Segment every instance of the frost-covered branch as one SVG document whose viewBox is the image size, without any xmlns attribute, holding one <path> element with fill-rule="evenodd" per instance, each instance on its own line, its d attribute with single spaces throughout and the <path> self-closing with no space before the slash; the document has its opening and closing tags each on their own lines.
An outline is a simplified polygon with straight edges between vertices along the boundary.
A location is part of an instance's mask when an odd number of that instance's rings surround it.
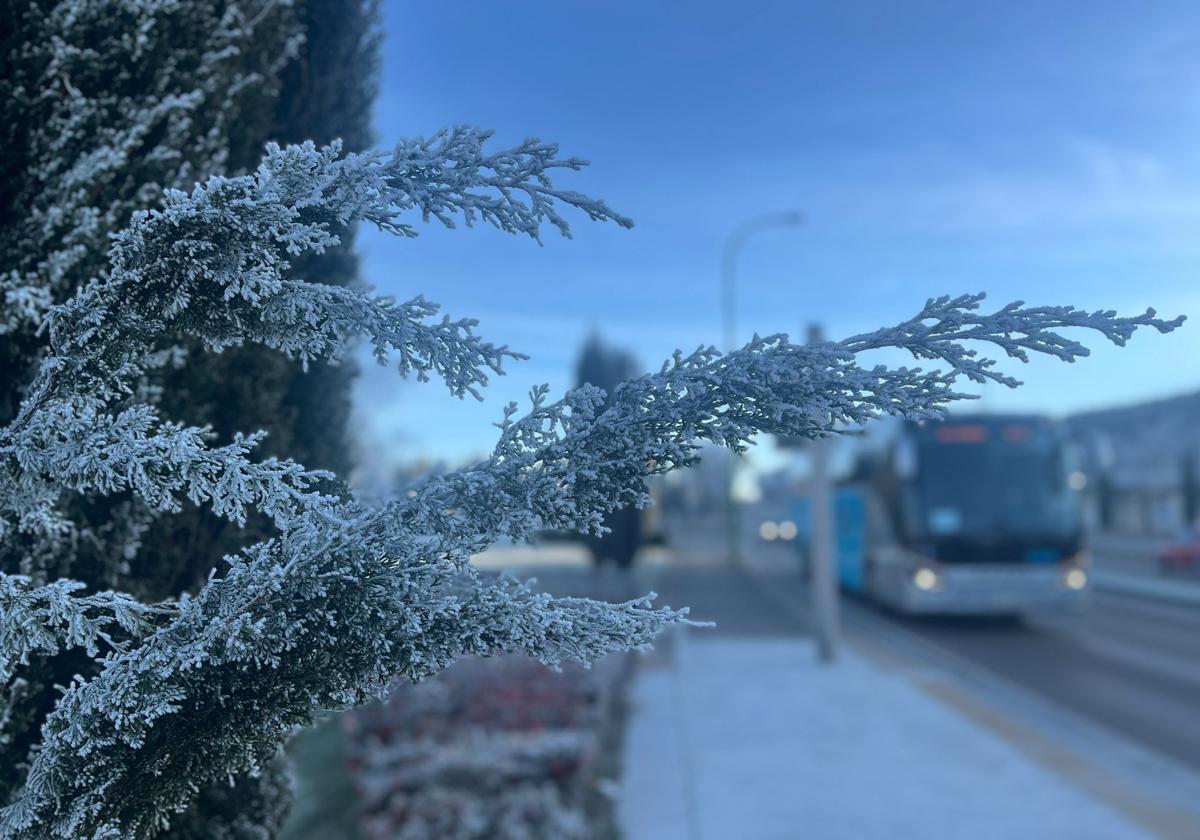
<svg viewBox="0 0 1200 840">
<path fill-rule="evenodd" d="M 529 141 L 514 149 L 485 156 L 481 148 L 487 134 L 463 129 L 398 146 L 394 153 L 339 156 L 340 146 L 271 148 L 255 176 L 212 179 L 189 194 L 170 192 L 163 210 L 137 214 L 131 227 L 116 237 L 110 252 L 110 270 L 49 316 L 52 349 L 15 422 L 0 434 L 0 455 L 17 459 L 0 528 L 47 534 L 71 525 L 54 511 L 58 487 L 109 494 L 131 489 L 153 510 L 176 510 L 181 498 L 212 502 L 217 514 L 242 522 L 249 504 L 281 522 L 297 505 L 296 492 L 316 478 L 290 463 L 250 461 L 253 436 L 210 451 L 207 430 L 160 422 L 150 407 L 139 404 L 115 413 L 104 410 L 106 402 L 129 397 L 145 371 L 161 363 L 161 337 L 181 333 L 198 337 L 215 350 L 253 340 L 301 359 L 341 357 L 353 336 L 366 333 L 381 364 L 395 353 L 400 373 L 443 377 L 453 394 L 478 396 L 490 373 L 502 373 L 503 359 L 520 355 L 475 336 L 473 319 L 432 321 L 439 308 L 419 297 L 404 304 L 350 290 L 288 279 L 289 259 L 307 250 L 320 251 L 338 242 L 338 231 L 360 218 L 397 230 L 397 215 L 416 206 L 445 221 L 456 206 L 469 221 L 478 216 L 504 229 L 534 234 L 543 218 L 564 227 L 553 200 L 582 209 L 591 217 L 620 219 L 597 201 L 551 188 L 546 173 L 555 167 L 579 168 L 580 160 L 557 160 L 554 147 Z"/>
<path fill-rule="evenodd" d="M 1181 325 L 1185 319 L 1181 316 L 1168 321 L 1157 318 L 1153 308 L 1135 317 L 1119 317 L 1113 309 L 1089 312 L 1070 306 L 1027 307 L 1022 300 L 1010 303 L 994 313 L 982 314 L 978 312 L 984 292 L 955 297 L 945 296 L 929 300 L 919 314 L 895 327 L 852 337 L 840 342 L 841 347 L 855 353 L 886 347 L 906 349 L 917 358 L 945 362 L 957 373 L 979 383 L 992 381 L 1012 387 L 1019 386 L 1019 381 L 994 369 L 995 361 L 979 357 L 967 342 L 983 342 L 999 347 L 1010 357 L 1027 363 L 1030 352 L 1051 355 L 1068 362 L 1090 355 L 1090 350 L 1079 342 L 1057 331 L 1066 328 L 1085 328 L 1099 333 L 1117 346 L 1124 346 L 1138 326 L 1148 326 L 1165 333 Z"/>
<path fill-rule="evenodd" d="M 397 209 L 418 208 L 426 221 L 435 218 L 448 227 L 454 227 L 454 215 L 461 214 L 469 227 L 478 219 L 514 234 L 525 234 L 539 240 L 539 225 L 546 220 L 569 238 L 571 228 L 555 207 L 557 202 L 583 210 L 592 221 L 613 221 L 626 228 L 634 226 L 631 220 L 612 211 L 603 201 L 554 187 L 547 173 L 556 168 L 579 170 L 589 162 L 579 158 L 558 158 L 559 145 L 529 138 L 515 148 L 487 155 L 482 148 L 493 132 L 460 126 L 439 131 L 430 139 L 418 139 L 398 145 L 392 154 L 393 167 L 388 179 L 408 197 Z M 416 234 L 409 225 L 392 224 L 392 218 L 378 217 L 372 219 L 408 236 Z"/>
<path fill-rule="evenodd" d="M 401 144 L 392 154 L 368 153 L 339 157 L 340 145 L 271 147 L 254 177 L 212 179 L 189 193 L 171 192 L 162 211 L 140 212 L 112 244 L 109 275 L 96 280 L 48 318 L 54 355 L 34 386 L 29 408 L 65 387 L 109 397 L 126 393 L 161 336 L 181 332 L 200 338 L 213 350 L 252 341 L 283 350 L 301 359 L 336 356 L 344 350 L 346 333 L 367 330 L 379 357 L 398 351 L 402 368 L 441 374 L 454 394 L 474 393 L 484 367 L 499 373 L 502 358 L 515 354 L 480 341 L 470 333 L 471 321 L 423 323 L 436 310 L 420 299 L 398 307 L 392 300 L 299 284 L 286 278 L 291 259 L 305 252 L 321 252 L 341 241 L 338 232 L 357 220 L 367 220 L 393 231 L 407 232 L 397 217 L 414 206 L 448 223 L 455 209 L 469 221 L 479 217 L 503 229 L 534 235 L 544 219 L 567 232 L 566 223 L 554 208 L 554 200 L 578 208 L 592 218 L 625 221 L 591 198 L 551 188 L 546 171 L 555 167 L 579 168 L 581 160 L 557 160 L 555 147 L 528 141 L 516 149 L 484 157 L 480 149 L 486 134 L 463 129 L 441 136 L 441 141 Z M 470 189 L 494 189 L 493 196 Z"/>
<path fill-rule="evenodd" d="M 315 529 L 261 545 L 234 560 L 227 576 L 211 581 L 197 597 L 180 603 L 178 616 L 136 650 L 108 661 L 100 676 L 70 688 L 46 723 L 43 746 L 33 763 L 22 798 L 0 814 L 0 832 L 9 837 L 143 836 L 189 802 L 204 784 L 270 760 L 293 727 L 310 721 L 317 710 L 356 704 L 381 691 L 395 675 L 419 681 L 461 656 L 523 652 L 549 664 L 568 658 L 590 661 L 610 651 L 647 644 L 660 629 L 681 614 L 651 607 L 643 600 L 613 606 L 579 599 L 554 599 L 508 579 L 489 583 L 438 562 L 399 564 L 381 553 L 381 544 L 355 522 L 332 541 Z"/>
<path fill-rule="evenodd" d="M 643 477 L 693 463 L 703 441 L 742 450 L 758 432 L 813 438 L 889 414 L 917 418 L 935 416 L 953 402 L 974 397 L 954 389 L 957 378 L 989 379 L 1015 387 L 1018 381 L 993 370 L 993 363 L 962 342 L 980 342 L 997 346 L 1026 362 L 1020 351 L 1047 353 L 1069 361 L 1088 352 L 1082 345 L 1054 331 L 1062 327 L 1084 327 L 1122 345 L 1140 325 L 1168 333 L 1184 319 L 1159 320 L 1152 311 L 1129 319 L 1110 312 L 1083 313 L 1068 307 L 1027 308 L 1015 303 L 986 316 L 977 313 L 982 294 L 931 300 L 914 320 L 838 342 L 794 346 L 782 335 L 758 338 L 727 356 L 709 347 L 686 356 L 678 353 L 660 371 L 622 384 L 605 410 L 603 392 L 585 386 L 556 402 L 546 402 L 547 388 L 534 389 L 531 412 L 515 421 L 516 404 L 507 407 L 500 440 L 488 462 L 427 480 L 414 496 L 391 503 L 386 513 L 404 535 L 439 534 L 450 545 L 466 541 L 476 552 L 502 536 L 521 540 L 540 527 L 599 530 L 605 513 L 619 506 L 647 503 Z M 947 363 L 945 370 L 859 366 L 857 353 L 884 348 L 899 349 Z"/>
<path fill-rule="evenodd" d="M 79 397 L 73 400 L 52 399 L 25 424 L 0 438 L 0 458 L 12 459 L 16 467 L 0 486 L 0 537 L 14 531 L 47 535 L 67 525 L 55 512 L 60 488 L 110 495 L 131 490 L 153 512 L 178 512 L 183 500 L 211 504 L 214 514 L 244 525 L 248 510 L 258 510 L 282 526 L 301 510 L 312 512 L 332 501 L 313 489 L 314 484 L 333 476 L 272 458 L 256 461 L 248 457 L 262 435 L 237 436 L 226 446 L 210 447 L 211 431 L 159 420 L 153 407 L 140 403 L 115 414 L 106 413 L 99 402 Z"/>
<path fill-rule="evenodd" d="M 114 238 L 109 271 L 49 315 L 52 355 L 45 360 L 16 420 L 0 434 L 0 456 L 17 460 L 0 498 L 0 533 L 12 528 L 45 534 L 72 526 L 55 511 L 59 487 L 107 494 L 132 489 L 155 511 L 176 510 L 183 495 L 196 502 L 211 501 L 216 512 L 241 523 L 248 504 L 281 521 L 296 505 L 296 491 L 316 477 L 287 462 L 252 462 L 247 455 L 255 436 L 209 451 L 205 429 L 160 423 L 151 408 L 141 404 L 113 413 L 105 405 L 135 395 L 144 372 L 161 364 L 163 337 L 184 333 L 216 349 L 251 341 L 279 349 L 301 360 L 341 357 L 353 336 L 366 333 L 381 364 L 395 353 L 400 372 L 423 380 L 440 375 L 454 394 L 478 396 L 490 373 L 501 374 L 503 359 L 520 355 L 475 336 L 473 319 L 432 321 L 439 308 L 419 297 L 404 304 L 350 290 L 289 279 L 290 258 L 337 244 L 339 230 L 361 218 L 398 231 L 397 215 L 416 206 L 445 221 L 456 206 L 468 220 L 480 217 L 502 228 L 535 235 L 543 218 L 565 229 L 553 201 L 580 208 L 591 217 L 625 221 L 591 198 L 551 188 L 546 172 L 556 167 L 579 168 L 581 160 L 557 160 L 555 147 L 528 141 L 515 149 L 487 155 L 481 150 L 487 134 L 464 128 L 398 146 L 392 155 L 372 153 L 339 157 L 340 145 L 271 147 L 254 177 L 214 178 L 189 194 L 171 192 L 163 210 L 136 214 L 131 227 Z"/>
<path fill-rule="evenodd" d="M 293 281 L 286 294 L 276 296 L 262 307 L 261 320 L 264 330 L 281 337 L 276 347 L 299 359 L 343 357 L 351 339 L 362 333 L 369 338 L 375 359 L 382 365 L 387 365 L 393 353 L 397 356 L 400 375 L 414 373 L 418 382 L 428 382 L 431 373 L 445 380 L 454 396 L 470 395 L 482 400 L 480 389 L 489 383 L 488 373 L 503 374 L 502 364 L 505 358 L 521 359 L 526 357 L 503 346 L 496 347 L 473 334 L 476 319 L 451 320 L 447 315 L 437 322 L 426 323 L 438 314 L 440 307 L 419 296 L 402 304 L 385 297 L 373 298 L 351 289 Z M 295 330 L 294 324 L 311 325 L 311 331 Z"/>
<path fill-rule="evenodd" d="M 102 642 L 114 652 L 127 651 L 132 641 L 140 641 L 173 612 L 173 607 L 164 604 L 146 605 L 123 593 L 107 591 L 88 595 L 78 594 L 85 584 L 62 578 L 42 586 L 34 586 L 28 578 L 0 573 L 0 684 L 8 682 L 17 666 L 27 664 L 32 653 L 52 654 L 69 647 L 81 647 L 93 658 L 99 654 Z"/>
<path fill-rule="evenodd" d="M 171 192 L 162 211 L 141 212 L 113 242 L 108 276 L 97 279 L 49 317 L 53 356 L 32 390 L 33 400 L 66 387 L 105 396 L 121 395 L 143 370 L 145 358 L 162 336 L 184 331 L 216 350 L 249 341 L 284 350 L 303 360 L 342 353 L 346 331 L 368 329 L 380 355 L 396 349 L 404 364 L 443 374 L 451 390 L 461 395 L 478 385 L 482 366 L 497 372 L 508 350 L 480 342 L 469 334 L 469 322 L 424 324 L 432 308 L 420 300 L 398 307 L 391 300 L 320 289 L 289 281 L 290 260 L 304 252 L 321 252 L 340 241 L 338 231 L 365 217 L 385 224 L 413 200 L 409 188 L 390 184 L 399 164 L 388 156 L 373 154 L 338 156 L 338 144 L 319 149 L 309 144 L 282 149 L 272 146 L 255 175 L 232 179 L 216 178 L 188 193 Z M 439 356 L 440 371 L 427 363 L 429 346 L 458 349 Z"/>
</svg>

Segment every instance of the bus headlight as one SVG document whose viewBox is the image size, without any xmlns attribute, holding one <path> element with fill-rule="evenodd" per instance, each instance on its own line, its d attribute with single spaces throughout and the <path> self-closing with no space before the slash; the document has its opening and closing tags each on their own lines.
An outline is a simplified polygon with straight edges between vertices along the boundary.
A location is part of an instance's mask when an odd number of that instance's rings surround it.
<svg viewBox="0 0 1200 840">
<path fill-rule="evenodd" d="M 779 535 L 780 539 L 788 541 L 796 539 L 798 532 L 798 528 L 795 522 L 788 520 L 783 520 L 779 525 Z"/>
<path fill-rule="evenodd" d="M 1088 581 L 1088 577 L 1086 572 L 1078 568 L 1067 570 L 1063 577 L 1063 583 L 1069 589 L 1077 591 L 1084 589 L 1087 585 Z"/>
<path fill-rule="evenodd" d="M 939 585 L 939 579 L 937 573 L 931 569 L 925 567 L 917 569 L 913 576 L 913 585 L 918 589 L 924 591 L 932 591 Z"/>
<path fill-rule="evenodd" d="M 772 521 L 765 521 L 760 524 L 759 531 L 760 536 L 763 540 L 772 541 L 780 537 L 780 530 L 778 525 Z"/>
</svg>

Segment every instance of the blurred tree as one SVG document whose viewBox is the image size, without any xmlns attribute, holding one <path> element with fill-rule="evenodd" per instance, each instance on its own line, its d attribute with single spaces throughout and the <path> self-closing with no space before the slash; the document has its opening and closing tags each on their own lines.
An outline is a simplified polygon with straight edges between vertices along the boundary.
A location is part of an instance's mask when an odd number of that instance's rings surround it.
<svg viewBox="0 0 1200 840">
<path fill-rule="evenodd" d="M 577 365 L 576 388 L 590 385 L 606 391 L 606 405 L 611 403 L 620 384 L 634 377 L 638 371 L 634 358 L 628 353 L 607 345 L 594 333 L 584 345 Z M 631 567 L 641 542 L 642 523 L 641 510 L 632 505 L 612 510 L 605 518 L 603 524 L 606 532 L 602 534 L 586 534 L 584 538 L 595 563 L 600 564 L 609 559 L 624 570 Z"/>
</svg>

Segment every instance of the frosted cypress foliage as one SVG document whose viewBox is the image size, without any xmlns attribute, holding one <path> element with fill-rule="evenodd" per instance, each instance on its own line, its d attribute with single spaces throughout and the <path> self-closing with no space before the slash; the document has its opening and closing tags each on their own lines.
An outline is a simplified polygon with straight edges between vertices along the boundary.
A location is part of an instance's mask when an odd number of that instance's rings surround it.
<svg viewBox="0 0 1200 840">
<path fill-rule="evenodd" d="M 149 510 L 170 513 L 189 500 L 237 523 L 255 510 L 274 521 L 278 536 L 246 547 L 192 597 L 145 606 L 114 592 L 86 594 L 65 580 L 43 582 L 10 575 L 0 577 L 3 660 L 11 699 L 29 652 L 73 647 L 102 658 L 97 674 L 69 685 L 47 719 L 23 786 L 0 814 L 0 835 L 17 838 L 144 838 L 174 830 L 209 784 L 267 768 L 289 733 L 323 709 L 343 709 L 378 694 L 396 677 L 419 681 L 463 656 L 522 652 L 546 663 L 593 660 L 611 651 L 640 647 L 686 614 L 640 599 L 620 604 L 550 597 L 511 579 L 488 580 L 472 574 L 468 558 L 500 538 L 522 539 L 541 526 L 594 532 L 615 506 L 647 504 L 644 477 L 693 462 L 704 441 L 742 450 L 758 431 L 814 437 L 885 414 L 928 416 L 959 399 L 958 378 L 1016 384 L 963 342 L 990 344 L 1017 358 L 1044 352 L 1071 362 L 1088 351 L 1058 330 L 1084 326 L 1121 345 L 1142 325 L 1168 332 L 1181 322 L 1055 307 L 980 310 L 982 294 L 931 300 L 915 317 L 895 327 L 837 342 L 798 347 L 781 335 L 758 338 L 726 356 L 708 347 L 672 357 L 658 372 L 626 382 L 608 402 L 599 390 L 585 387 L 552 402 L 543 386 L 532 391 L 530 409 L 506 408 L 492 456 L 475 466 L 429 479 L 410 496 L 377 507 L 317 492 L 318 474 L 290 461 L 254 458 L 255 434 L 218 446 L 208 431 L 162 418 L 140 385 L 168 356 L 169 336 L 190 335 L 213 352 L 250 342 L 284 351 L 300 363 L 343 356 L 354 335 L 366 336 L 378 359 L 421 381 L 439 379 L 453 394 L 476 396 L 516 353 L 476 336 L 474 321 L 449 319 L 421 297 L 403 302 L 290 278 L 290 261 L 336 246 L 347 227 L 359 220 L 404 237 L 413 237 L 412 216 L 452 225 L 483 223 L 536 238 L 546 224 L 567 236 L 569 208 L 595 220 L 632 224 L 600 202 L 555 186 L 551 175 L 583 164 L 534 139 L 500 153 L 484 150 L 485 133 L 462 127 L 381 151 L 341 156 L 339 145 L 271 147 L 253 176 L 212 178 L 188 192 L 168 192 L 161 210 L 139 212 L 112 243 L 107 270 L 44 316 L 51 347 L 11 423 L 0 432 L 0 538 L 33 551 L 50 551 L 70 525 L 61 510 L 76 493 L 129 493 Z M 859 366 L 856 354 L 890 346 L 939 363 L 937 370 Z M 256 790 L 273 809 L 280 802 L 267 784 Z"/>
<path fill-rule="evenodd" d="M 0 134 L 5 152 L 0 158 L 0 250 L 6 257 L 0 269 L 0 424 L 11 421 L 45 351 L 45 315 L 89 280 L 105 274 L 110 235 L 126 225 L 133 211 L 158 204 L 167 188 L 183 188 L 235 165 L 250 169 L 257 162 L 280 87 L 280 74 L 296 54 L 304 35 L 289 0 L 0 0 Z M 142 505 L 112 496 L 106 501 L 80 497 L 51 545 L 21 547 L 22 563 L 16 562 L 11 542 L 0 543 L 0 568 L 40 577 L 70 575 L 113 587 L 128 570 L 154 517 Z M 158 376 L 137 383 L 145 399 L 156 399 Z M 181 354 L 162 355 L 159 360 L 166 370 L 183 362 Z M 8 783 L 6 766 L 0 770 L 0 795 Z"/>
<path fill-rule="evenodd" d="M 257 110 L 273 103 L 280 72 L 301 41 L 287 0 L 171 2 L 167 0 L 3 0 L 7 28 L 1 42 L 6 71 L 1 86 L 7 120 L 2 197 L 4 216 L 18 216 L 21 224 L 3 225 L 3 251 L 11 257 L 0 272 L 0 335 L 38 324 L 50 306 L 61 301 L 98 268 L 94 261 L 105 252 L 94 245 L 125 224 L 132 209 L 151 204 L 163 188 L 181 187 L 221 169 L 243 134 L 251 138 Z"/>
<path fill-rule="evenodd" d="M 0 301 L 0 426 L 11 421 L 45 351 L 44 314 L 108 268 L 109 237 L 138 209 L 158 206 L 167 188 L 185 188 L 212 175 L 253 171 L 267 139 L 342 138 L 356 152 L 366 147 L 378 37 L 372 0 L 0 0 L 0 136 L 5 153 L 0 159 Z M 0 571 L 22 574 L 35 584 L 66 576 L 86 585 L 86 594 L 116 588 L 153 601 L 201 582 L 223 554 L 270 531 L 257 515 L 243 532 L 194 506 L 181 515 L 161 516 L 127 493 L 73 493 L 58 508 L 55 533 L 35 539 L 30 533 L 0 540 Z M 322 366 L 303 374 L 276 352 L 258 346 L 218 355 L 189 352 L 193 343 L 179 338 L 180 350 L 161 354 L 162 367 L 138 382 L 139 393 L 178 421 L 211 426 L 224 443 L 239 429 L 267 428 L 272 433 L 257 455 L 287 453 L 312 466 L 347 468 L 344 420 L 348 413 L 350 365 Z M 97 666 L 77 647 L 55 654 L 50 646 L 34 646 L 6 694 L 0 724 L 0 805 L 21 785 L 44 718 L 72 674 L 94 675 Z M 188 821 L 205 827 L 193 836 L 220 836 L 216 821 L 222 816 L 241 833 L 248 822 L 230 813 L 253 796 L 240 783 L 237 796 L 204 795 Z M 293 264 L 293 272 L 311 281 L 352 283 L 357 265 L 345 246 Z M 256 801 L 245 814 L 271 814 Z M 280 787 L 260 777 L 264 795 Z"/>
<path fill-rule="evenodd" d="M 285 67 L 295 66 L 307 22 L 289 0 L 0 0 L 0 254 L 0 426 L 11 421 L 46 352 L 45 318 L 50 308 L 70 298 L 82 284 L 107 272 L 110 235 L 128 223 L 132 211 L 159 204 L 166 188 L 185 188 L 216 173 L 253 169 L 268 137 Z M 0 702 L 0 803 L 8 802 L 22 782 L 43 721 L 60 694 L 55 687 L 77 673 L 93 676 L 98 664 L 87 661 L 88 638 L 107 650 L 110 640 L 123 644 L 122 613 L 105 613 L 99 593 L 115 588 L 157 599 L 187 566 L 176 565 L 153 543 L 154 512 L 128 494 L 72 493 L 56 501 L 54 528 L 10 533 L 0 539 L 0 571 L 25 577 L 4 587 L 6 650 L 17 654 L 21 673 L 6 681 Z M 57 605 L 68 605 L 64 586 L 32 595 L 24 590 L 66 577 L 87 585 L 76 592 L 91 600 L 66 625 Z M 158 400 L 163 373 L 176 370 L 184 354 L 171 352 L 157 357 L 164 367 L 137 384 L 141 400 Z M 48 614 L 62 629 L 70 649 L 57 654 L 54 638 L 34 631 Z M 173 406 L 188 405 L 193 388 L 175 388 Z M 158 578 L 140 574 L 151 562 Z M 184 517 L 170 518 L 177 529 Z"/>
<path fill-rule="evenodd" d="M 252 345 L 221 354 L 205 354 L 196 341 L 184 339 L 181 343 L 188 351 L 184 367 L 166 369 L 156 383 L 162 387 L 160 412 L 191 425 L 211 425 L 219 440 L 228 441 L 239 430 L 264 429 L 270 433 L 257 450 L 260 456 L 292 457 L 310 467 L 349 475 L 354 463 L 352 442 L 348 438 L 352 383 L 357 367 L 355 360 L 313 363 L 304 371 L 276 350 Z M 341 138 L 346 152 L 360 152 L 371 147 L 370 108 L 375 94 L 380 35 L 373 0 L 292 0 L 304 40 L 279 77 L 276 101 L 250 150 L 243 150 L 244 118 L 237 120 L 238 138 L 231 138 L 231 154 L 225 174 L 244 174 L 258 165 L 264 143 L 274 139 L 284 144 L 309 140 L 322 144 Z M 252 517 L 246 530 L 224 522 L 200 509 L 189 509 L 185 514 L 155 519 L 130 565 L 130 576 L 149 597 L 159 597 L 199 584 L 224 554 L 270 533 L 263 517 Z M 342 231 L 340 247 L 291 259 L 291 276 L 333 285 L 355 285 L 359 271 L 351 235 Z M 186 551 L 186 563 L 163 564 L 158 557 L 181 555 L 172 548 L 184 540 L 199 548 Z M 109 585 L 125 586 L 123 579 Z"/>
</svg>

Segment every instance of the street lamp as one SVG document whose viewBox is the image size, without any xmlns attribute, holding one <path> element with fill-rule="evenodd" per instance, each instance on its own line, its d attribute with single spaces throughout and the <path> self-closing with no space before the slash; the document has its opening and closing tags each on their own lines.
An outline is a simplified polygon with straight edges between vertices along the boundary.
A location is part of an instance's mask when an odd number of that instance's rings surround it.
<svg viewBox="0 0 1200 840">
<path fill-rule="evenodd" d="M 801 226 L 805 220 L 803 213 L 796 211 L 784 211 L 758 215 L 746 220 L 727 237 L 723 248 L 721 278 L 724 335 L 724 343 L 727 351 L 734 351 L 737 345 L 736 304 L 736 282 L 737 260 L 747 240 L 756 233 L 776 228 Z M 726 519 L 729 559 L 732 564 L 740 562 L 740 539 L 736 507 L 733 496 L 736 473 L 737 456 L 730 452 L 726 486 Z"/>
<path fill-rule="evenodd" d="M 722 260 L 722 293 L 724 332 L 724 341 L 727 352 L 736 349 L 736 280 L 737 260 L 747 240 L 756 233 L 775 228 L 798 227 L 804 224 L 805 220 L 803 213 L 796 211 L 785 211 L 758 215 L 746 220 L 727 237 L 724 246 Z"/>
</svg>

